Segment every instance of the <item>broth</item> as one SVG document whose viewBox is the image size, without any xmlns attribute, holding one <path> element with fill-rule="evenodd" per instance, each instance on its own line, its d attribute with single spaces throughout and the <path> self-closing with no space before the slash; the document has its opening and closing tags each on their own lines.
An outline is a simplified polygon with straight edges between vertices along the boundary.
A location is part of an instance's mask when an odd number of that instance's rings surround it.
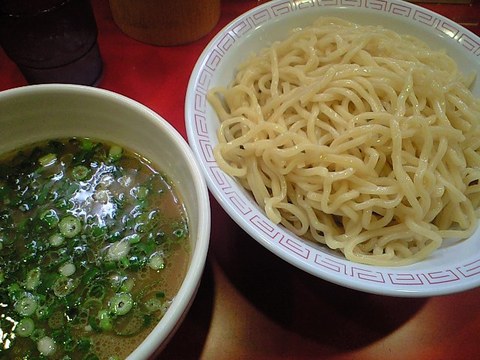
<svg viewBox="0 0 480 360">
<path fill-rule="evenodd" d="M 182 202 L 168 178 L 153 168 L 147 160 L 132 152 L 116 145 L 84 138 L 69 138 L 40 143 L 3 156 L 0 164 L 0 359 L 34 359 L 44 357 L 50 359 L 123 359 L 140 344 L 162 317 L 179 288 L 186 273 L 190 254 L 187 215 Z"/>
</svg>

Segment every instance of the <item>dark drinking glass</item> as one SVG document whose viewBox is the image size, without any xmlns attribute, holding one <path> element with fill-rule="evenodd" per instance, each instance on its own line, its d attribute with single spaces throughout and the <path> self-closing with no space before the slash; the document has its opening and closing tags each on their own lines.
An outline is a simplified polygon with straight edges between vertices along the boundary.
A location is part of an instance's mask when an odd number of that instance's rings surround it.
<svg viewBox="0 0 480 360">
<path fill-rule="evenodd" d="M 0 44 L 6 53 L 16 64 L 29 84 L 47 83 L 67 83 L 89 85 L 96 85 L 102 73 L 102 61 L 97 42 L 97 28 L 91 5 L 89 0 L 0 0 Z"/>
</svg>

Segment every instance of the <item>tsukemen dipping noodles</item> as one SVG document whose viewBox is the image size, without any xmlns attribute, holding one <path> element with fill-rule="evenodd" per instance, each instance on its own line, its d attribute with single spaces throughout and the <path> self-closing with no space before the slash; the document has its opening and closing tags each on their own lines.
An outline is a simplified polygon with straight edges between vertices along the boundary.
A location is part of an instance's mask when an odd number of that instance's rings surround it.
<svg viewBox="0 0 480 360">
<path fill-rule="evenodd" d="M 209 89 L 208 98 L 221 122 L 218 132 L 218 143 L 212 152 L 219 167 L 249 191 L 271 221 L 282 225 L 296 235 L 325 245 L 351 261 L 376 266 L 393 266 L 408 265 L 435 255 L 437 249 L 470 237 L 477 227 L 480 209 L 480 99 L 470 90 L 476 74 L 463 74 L 454 60 L 443 49 L 434 49 L 414 36 L 398 33 L 380 26 L 355 24 L 339 18 L 321 16 L 310 26 L 292 30 L 290 36 L 267 47 L 240 64 L 234 78 L 228 86 Z"/>
<path fill-rule="evenodd" d="M 0 359 L 122 359 L 128 356 L 145 338 L 162 317 L 179 288 L 187 270 L 189 255 L 187 214 L 180 198 L 169 179 L 142 157 L 117 145 L 84 138 L 69 138 L 39 143 L 1 157 L 0 168 Z"/>
</svg>

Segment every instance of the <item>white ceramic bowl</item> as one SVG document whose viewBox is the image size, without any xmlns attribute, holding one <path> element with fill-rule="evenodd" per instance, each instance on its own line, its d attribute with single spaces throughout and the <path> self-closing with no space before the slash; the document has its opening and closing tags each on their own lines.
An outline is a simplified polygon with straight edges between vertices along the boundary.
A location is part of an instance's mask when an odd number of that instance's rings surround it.
<svg viewBox="0 0 480 360">
<path fill-rule="evenodd" d="M 191 257 L 188 270 L 180 289 L 166 313 L 159 323 L 138 348 L 127 359 L 146 359 L 165 345 L 182 321 L 194 298 L 204 269 L 210 237 L 210 208 L 207 186 L 193 154 L 184 139 L 165 119 L 139 103 L 123 96 L 109 91 L 84 86 L 52 84 L 54 85 L 34 85 L 0 92 L 0 154 L 27 144 L 47 139 L 76 136 L 93 138 L 112 142 L 126 147 L 141 154 L 159 168 L 166 172 L 174 183 L 177 191 L 183 199 L 188 214 L 191 239 Z"/>
<path fill-rule="evenodd" d="M 434 48 L 444 48 L 456 61 L 463 72 L 480 71 L 480 38 L 470 31 L 442 16 L 408 2 L 393 0 L 281 0 L 268 2 L 242 15 L 226 26 L 208 45 L 200 56 L 190 79 L 186 101 L 186 125 L 189 142 L 199 161 L 212 193 L 226 211 L 246 232 L 272 252 L 293 265 L 316 276 L 346 287 L 379 294 L 416 297 L 437 295 L 463 291 L 480 285 L 480 230 L 470 238 L 448 249 L 442 248 L 426 260 L 410 266 L 396 267 L 376 267 L 353 263 L 326 248 L 301 239 L 271 222 L 238 183 L 219 169 L 212 155 L 212 150 L 217 143 L 216 131 L 219 125 L 218 118 L 206 99 L 207 90 L 213 86 L 226 85 L 233 79 L 235 67 L 249 55 L 269 45 L 274 41 L 284 39 L 292 28 L 311 24 L 318 16 L 335 16 L 360 24 L 378 24 L 401 33 L 410 34 L 422 39 Z M 480 97 L 480 73 L 473 86 L 473 92 Z"/>
</svg>

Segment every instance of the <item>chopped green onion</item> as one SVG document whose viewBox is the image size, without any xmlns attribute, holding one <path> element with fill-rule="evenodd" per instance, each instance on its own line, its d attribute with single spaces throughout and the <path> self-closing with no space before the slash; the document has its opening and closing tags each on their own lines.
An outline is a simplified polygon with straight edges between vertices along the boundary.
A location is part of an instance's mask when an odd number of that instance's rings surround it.
<svg viewBox="0 0 480 360">
<path fill-rule="evenodd" d="M 49 210 L 45 210 L 40 216 L 40 219 L 47 224 L 47 225 L 50 229 L 56 226 L 59 222 L 59 218 L 55 210 L 51 209 L 47 209 Z"/>
<path fill-rule="evenodd" d="M 92 150 L 95 146 L 95 144 L 91 139 L 85 138 L 81 140 L 81 148 L 84 150 Z"/>
<path fill-rule="evenodd" d="M 163 253 L 159 252 L 153 253 L 149 260 L 149 266 L 154 270 L 160 270 L 164 268 L 165 266 L 164 256 Z"/>
<path fill-rule="evenodd" d="M 99 321 L 99 325 L 101 329 L 106 331 L 111 330 L 113 326 L 111 317 L 110 316 L 108 311 L 106 310 L 100 310 L 97 316 Z"/>
<path fill-rule="evenodd" d="M 25 282 L 25 288 L 28 290 L 33 290 L 39 286 L 40 282 L 40 277 L 41 273 L 40 268 L 39 269 L 38 267 L 31 270 L 27 273 L 27 276 Z"/>
<path fill-rule="evenodd" d="M 24 318 L 20 320 L 16 326 L 15 331 L 18 336 L 23 337 L 29 337 L 33 332 L 35 328 L 35 326 L 34 321 L 30 318 Z"/>
<path fill-rule="evenodd" d="M 119 259 L 118 265 L 120 269 L 125 269 L 129 268 L 132 264 L 131 264 L 129 259 L 127 257 L 123 257 Z"/>
<path fill-rule="evenodd" d="M 116 315 L 120 315 L 121 316 L 126 314 L 131 310 L 133 306 L 133 302 L 132 295 L 129 293 L 116 293 L 112 298 L 109 303 L 109 307 L 111 312 Z"/>
<path fill-rule="evenodd" d="M 177 238 L 181 238 L 183 237 L 185 233 L 184 229 L 176 229 L 173 233 Z"/>
<path fill-rule="evenodd" d="M 67 216 L 63 218 L 62 219 L 58 225 L 60 232 L 62 235 L 68 238 L 72 238 L 79 234 L 81 232 L 82 228 L 82 227 L 81 223 L 79 219 L 73 216 Z"/>
<path fill-rule="evenodd" d="M 56 351 L 56 345 L 53 339 L 47 336 L 42 337 L 37 343 L 37 348 L 41 355 L 45 356 L 49 356 L 53 355 Z"/>
<path fill-rule="evenodd" d="M 163 309 L 163 301 L 159 299 L 154 297 L 147 300 L 144 304 L 144 305 L 149 313 L 152 313 Z"/>
<path fill-rule="evenodd" d="M 59 198 L 55 203 L 56 207 L 60 209 L 61 210 L 67 210 L 72 208 L 73 204 L 68 198 L 68 200 L 64 198 Z"/>
<path fill-rule="evenodd" d="M 73 292 L 78 285 L 79 283 L 78 279 L 74 279 L 63 276 L 60 276 L 55 282 L 53 285 L 53 290 L 56 296 L 59 297 L 64 297 Z"/>
<path fill-rule="evenodd" d="M 133 234 L 123 238 L 127 240 L 128 240 L 130 244 L 135 244 L 139 242 L 140 242 L 141 238 L 139 234 Z"/>
<path fill-rule="evenodd" d="M 45 336 L 45 329 L 41 328 L 35 328 L 32 333 L 30 337 L 30 339 L 31 339 L 36 342 Z"/>
<path fill-rule="evenodd" d="M 43 306 L 39 306 L 36 310 L 36 317 L 41 320 L 46 320 L 51 316 L 52 312 L 53 311 L 51 307 Z"/>
<path fill-rule="evenodd" d="M 101 309 L 103 305 L 101 300 L 99 299 L 93 298 L 89 298 L 82 304 L 82 308 L 87 309 L 91 312 L 93 311 L 97 311 L 97 312 Z"/>
<path fill-rule="evenodd" d="M 126 241 L 122 239 L 123 240 L 121 240 L 110 245 L 107 256 L 108 260 L 113 261 L 118 261 L 127 256 L 130 249 L 130 245 L 129 241 Z"/>
<path fill-rule="evenodd" d="M 74 350 L 77 344 L 77 340 L 76 342 L 72 337 L 70 337 L 65 340 L 63 340 L 63 347 L 65 351 L 65 352 L 70 353 Z M 73 358 L 69 355 L 63 355 L 65 356 L 61 359 L 64 360 L 73 360 Z"/>
<path fill-rule="evenodd" d="M 97 238 L 99 238 L 107 234 L 107 230 L 109 230 L 104 226 L 100 226 L 96 225 L 91 227 L 91 233 L 92 237 Z"/>
<path fill-rule="evenodd" d="M 79 351 L 84 352 L 88 351 L 91 347 L 92 345 L 91 340 L 86 338 L 83 338 L 79 340 L 77 344 L 77 347 Z M 88 354 L 87 357 L 82 358 L 84 359 L 88 359 Z"/>
<path fill-rule="evenodd" d="M 82 277 L 82 285 L 88 285 L 98 274 L 99 276 L 100 271 L 99 269 L 95 267 L 91 267 L 86 271 Z"/>
<path fill-rule="evenodd" d="M 17 283 L 13 283 L 9 285 L 7 289 L 8 291 L 9 297 L 14 300 L 16 299 L 18 294 L 21 292 L 21 288 L 19 284 Z"/>
<path fill-rule="evenodd" d="M 22 316 L 31 316 L 35 311 L 38 305 L 36 300 L 31 294 L 27 294 L 19 299 L 18 299 L 14 306 L 17 313 Z"/>
<path fill-rule="evenodd" d="M 127 278 L 127 279 L 123 281 L 121 287 L 120 286 L 120 291 L 125 292 L 130 292 L 133 288 L 135 283 L 133 279 L 131 278 Z"/>
<path fill-rule="evenodd" d="M 144 186 L 140 186 L 136 188 L 136 190 L 135 195 L 138 200 L 144 200 L 147 198 L 149 191 L 150 190 L 146 187 Z"/>
<path fill-rule="evenodd" d="M 57 161 L 57 157 L 56 154 L 50 153 L 39 158 L 39 163 L 42 167 L 46 167 L 52 165 Z"/>
<path fill-rule="evenodd" d="M 117 145 L 112 145 L 109 150 L 109 156 L 110 160 L 115 161 L 119 160 L 121 158 L 123 150 L 122 147 L 121 147 Z"/>
<path fill-rule="evenodd" d="M 57 247 L 63 244 L 63 243 L 65 239 L 60 233 L 55 233 L 49 237 L 49 242 L 52 246 Z"/>
<path fill-rule="evenodd" d="M 72 263 L 64 263 L 59 269 L 59 271 L 63 276 L 68 277 L 74 274 L 76 270 L 76 268 L 74 264 Z"/>
<path fill-rule="evenodd" d="M 88 296 L 92 298 L 99 299 L 103 299 L 105 295 L 106 291 L 104 286 L 100 284 L 95 284 L 91 286 L 88 291 Z"/>
<path fill-rule="evenodd" d="M 113 288 L 119 288 L 124 280 L 126 279 L 126 276 L 117 272 L 114 272 L 110 275 L 109 280 Z"/>
<path fill-rule="evenodd" d="M 89 175 L 90 171 L 86 166 L 82 165 L 76 165 L 72 170 L 72 175 L 75 180 L 84 180 Z"/>
</svg>

